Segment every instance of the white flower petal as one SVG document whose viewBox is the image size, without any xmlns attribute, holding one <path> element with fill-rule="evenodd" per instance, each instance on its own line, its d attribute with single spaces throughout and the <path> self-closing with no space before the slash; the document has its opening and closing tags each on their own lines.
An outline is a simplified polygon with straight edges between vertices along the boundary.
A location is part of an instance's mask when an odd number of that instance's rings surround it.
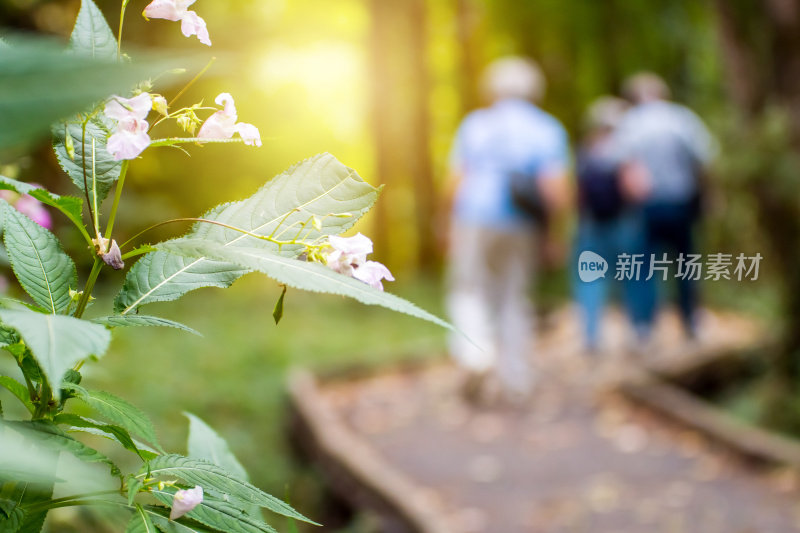
<svg viewBox="0 0 800 533">
<path fill-rule="evenodd" d="M 115 160 L 127 160 L 136 158 L 149 146 L 151 139 L 147 133 L 148 123 L 142 120 L 137 120 L 127 119 L 120 122 L 117 130 L 114 134 L 110 136 L 107 142 L 107 150 L 111 153 Z"/>
<path fill-rule="evenodd" d="M 210 36 L 208 32 L 206 22 L 193 11 L 186 11 L 181 18 L 181 30 L 184 36 L 188 37 L 196 34 L 201 43 L 211 46 Z"/>
<path fill-rule="evenodd" d="M 173 498 L 172 508 L 170 514 L 170 519 L 175 520 L 188 513 L 203 501 L 203 490 L 201 486 L 196 486 L 192 489 L 178 490 L 175 494 Z"/>
<path fill-rule="evenodd" d="M 132 98 L 124 98 L 114 95 L 107 103 L 104 109 L 104 113 L 110 118 L 118 120 L 132 119 L 144 120 L 152 107 L 152 99 L 150 93 L 142 93 L 137 96 Z"/>
<path fill-rule="evenodd" d="M 220 93 L 215 99 L 215 104 L 223 106 L 224 109 L 222 111 L 228 116 L 232 117 L 235 121 L 238 119 L 237 112 L 234 101 L 234 99 L 230 93 Z"/>
<path fill-rule="evenodd" d="M 379 290 L 383 290 L 383 286 L 380 280 L 385 279 L 389 281 L 394 281 L 394 278 L 388 268 L 379 262 L 371 261 L 368 261 L 354 269 L 353 277 Z"/>
<path fill-rule="evenodd" d="M 236 132 L 235 118 L 231 119 L 224 111 L 218 111 L 206 120 L 199 130 L 197 137 L 209 139 L 227 139 L 232 137 Z"/>
<path fill-rule="evenodd" d="M 350 237 L 329 236 L 328 240 L 332 247 L 347 254 L 354 255 L 363 255 L 365 257 L 373 251 L 373 243 L 369 238 L 359 233 L 354 236 Z"/>
<path fill-rule="evenodd" d="M 186 11 L 186 6 L 179 6 L 175 0 L 154 0 L 143 10 L 143 15 L 147 18 L 158 18 L 173 21 L 179 21 Z"/>
<path fill-rule="evenodd" d="M 262 145 L 260 134 L 258 129 L 254 125 L 246 123 L 238 123 L 234 126 L 246 145 L 261 147 Z"/>
</svg>

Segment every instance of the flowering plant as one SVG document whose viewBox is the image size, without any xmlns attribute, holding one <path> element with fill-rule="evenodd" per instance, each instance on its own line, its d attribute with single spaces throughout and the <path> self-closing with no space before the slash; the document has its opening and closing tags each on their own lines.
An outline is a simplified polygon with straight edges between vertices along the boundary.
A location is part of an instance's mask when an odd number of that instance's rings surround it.
<svg viewBox="0 0 800 533">
<path fill-rule="evenodd" d="M 15 276 L 31 300 L 0 299 L 0 343 L 18 368 L 15 375 L 0 375 L 0 385 L 17 398 L 28 415 L 21 420 L 0 411 L 0 532 L 39 532 L 50 509 L 72 506 L 105 506 L 128 513 L 127 532 L 274 532 L 263 519 L 261 508 L 293 519 L 312 522 L 285 503 L 253 486 L 223 440 L 198 418 L 190 414 L 189 455 L 167 454 L 159 444 L 153 425 L 142 411 L 115 395 L 81 386 L 81 368 L 105 355 L 114 328 L 164 326 L 193 331 L 184 324 L 139 312 L 147 303 L 174 300 L 199 287 L 227 287 L 246 273 L 261 272 L 281 283 L 284 290 L 272 315 L 279 321 L 286 287 L 343 295 L 448 326 L 444 322 L 404 300 L 383 291 L 382 280 L 394 280 L 386 266 L 367 260 L 373 243 L 365 236 L 341 237 L 374 204 L 380 191 L 327 153 L 309 158 L 268 182 L 247 199 L 214 207 L 200 218 L 169 220 L 158 225 L 186 220 L 195 223 L 187 235 L 156 244 L 141 243 L 148 227 L 126 242 L 116 242 L 115 221 L 130 163 L 156 147 L 226 142 L 262 146 L 257 126 L 239 121 L 233 97 L 226 92 L 215 97 L 217 107 L 181 106 L 152 90 L 151 73 L 161 74 L 166 67 L 157 61 L 142 65 L 123 58 L 120 40 L 128 0 L 123 0 L 117 38 L 92 0 L 83 0 L 67 51 L 25 42 L 0 44 L 0 150 L 32 136 L 52 121 L 53 145 L 59 164 L 81 194 L 61 197 L 35 185 L 0 176 L 0 219 L 5 247 Z M 210 45 L 207 23 L 189 7 L 195 0 L 153 0 L 144 10 L 144 16 L 181 22 L 182 32 Z M 113 303 L 113 315 L 86 317 L 96 280 L 107 268 L 119 270 L 134 260 Z M 80 286 L 76 265 L 52 231 L 49 209 L 64 216 L 83 238 L 91 271 Z M 113 460 L 79 438 L 78 434 L 100 435 L 113 440 L 141 464 L 126 472 Z M 183 136 L 155 138 L 156 126 L 171 123 L 185 131 Z M 102 231 L 100 209 L 113 189 L 114 193 Z M 73 82 L 43 83 L 50 75 Z M 89 482 L 95 490 L 78 490 Z M 107 466 L 100 472 L 91 463 Z"/>
</svg>

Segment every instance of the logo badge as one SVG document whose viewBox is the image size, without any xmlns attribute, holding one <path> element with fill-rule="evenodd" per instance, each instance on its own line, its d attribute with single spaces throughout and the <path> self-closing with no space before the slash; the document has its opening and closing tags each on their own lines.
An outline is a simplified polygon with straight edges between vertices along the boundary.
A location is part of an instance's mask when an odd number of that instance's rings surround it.
<svg viewBox="0 0 800 533">
<path fill-rule="evenodd" d="M 600 278 L 604 278 L 608 268 L 608 263 L 603 257 L 596 253 L 585 249 L 580 255 L 578 261 L 578 273 L 579 277 L 582 282 L 592 282 Z"/>
</svg>

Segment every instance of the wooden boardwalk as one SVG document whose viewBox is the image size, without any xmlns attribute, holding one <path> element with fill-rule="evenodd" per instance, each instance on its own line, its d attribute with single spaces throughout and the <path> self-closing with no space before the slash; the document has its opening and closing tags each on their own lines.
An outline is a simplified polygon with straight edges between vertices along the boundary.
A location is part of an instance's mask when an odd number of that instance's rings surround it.
<svg viewBox="0 0 800 533">
<path fill-rule="evenodd" d="M 458 375 L 448 363 L 391 372 L 351 381 L 332 381 L 317 389 L 316 402 L 343 444 L 344 469 L 358 470 L 388 492 L 416 502 L 427 516 L 417 517 L 431 533 L 579 533 L 785 533 L 800 531 L 800 500 L 796 491 L 798 477 L 792 469 L 755 469 L 728 448 L 615 393 L 598 380 L 599 358 L 591 361 L 581 354 L 574 315 L 566 312 L 554 320 L 536 354 L 540 377 L 537 392 L 524 409 L 470 407 L 458 393 Z M 642 357 L 649 367 L 669 366 L 682 357 L 701 358 L 723 349 L 736 349 L 752 343 L 757 334 L 752 324 L 734 317 L 708 316 L 701 342 L 684 346 L 675 321 L 664 320 L 656 344 Z M 611 318 L 609 351 L 618 350 L 625 337 L 620 320 Z"/>
</svg>

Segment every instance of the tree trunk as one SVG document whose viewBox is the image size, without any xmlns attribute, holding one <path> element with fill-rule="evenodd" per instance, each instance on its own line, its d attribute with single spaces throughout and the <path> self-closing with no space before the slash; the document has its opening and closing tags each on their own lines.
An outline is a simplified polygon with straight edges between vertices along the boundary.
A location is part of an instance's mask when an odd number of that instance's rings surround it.
<svg viewBox="0 0 800 533">
<path fill-rule="evenodd" d="M 717 24 L 722 53 L 728 80 L 728 87 L 732 101 L 744 111 L 746 117 L 751 117 L 761 109 L 765 101 L 765 84 L 761 77 L 757 64 L 757 52 L 753 49 L 734 5 L 728 0 L 714 0 L 717 16 Z"/>
<path fill-rule="evenodd" d="M 391 158 L 392 140 L 388 124 L 391 122 L 391 87 L 390 64 L 387 60 L 390 50 L 385 38 L 391 24 L 392 14 L 391 2 L 384 0 L 371 0 L 370 64 L 371 76 L 371 117 L 375 148 L 376 172 L 379 182 L 386 185 L 391 185 Z M 375 208 L 375 226 L 373 230 L 373 239 L 383 247 L 390 247 L 389 206 L 385 201 L 379 200 Z"/>
<path fill-rule="evenodd" d="M 437 246 L 434 223 L 436 204 L 436 191 L 434 186 L 430 137 L 431 124 L 429 100 L 431 82 L 427 57 L 427 16 L 425 0 L 410 0 L 410 53 L 412 80 L 412 96 L 411 100 L 412 114 L 411 171 L 413 178 L 415 206 L 415 222 L 418 248 L 417 265 L 424 271 L 431 271 L 439 262 L 442 256 Z"/>
</svg>

